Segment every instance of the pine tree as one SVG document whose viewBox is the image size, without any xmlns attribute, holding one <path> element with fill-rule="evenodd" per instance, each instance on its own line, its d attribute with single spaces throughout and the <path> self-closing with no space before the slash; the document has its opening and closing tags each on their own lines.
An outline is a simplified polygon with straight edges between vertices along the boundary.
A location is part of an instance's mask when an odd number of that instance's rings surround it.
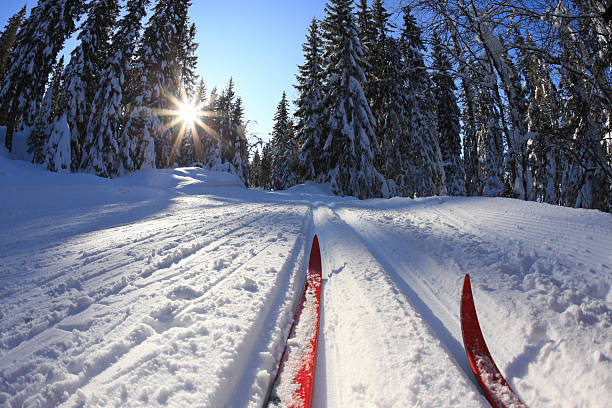
<svg viewBox="0 0 612 408">
<path fill-rule="evenodd" d="M 42 102 L 39 107 L 35 117 L 31 132 L 28 139 L 28 151 L 32 156 L 32 162 L 34 163 L 41 164 L 45 162 L 49 137 L 49 125 L 51 118 L 52 108 L 53 86 L 48 87 Z"/>
<path fill-rule="evenodd" d="M 57 56 L 65 41 L 75 31 L 75 22 L 83 12 L 83 0 L 40 0 L 37 6 L 33 7 L 30 15 L 23 24 L 19 32 L 17 40 L 13 48 L 0 94 L 1 113 L 0 118 L 6 119 L 7 133 L 5 141 L 6 147 L 10 151 L 12 147 L 12 136 L 17 125 L 21 119 L 24 126 L 31 126 L 38 107 L 44 95 L 48 78 Z"/>
<path fill-rule="evenodd" d="M 239 169 L 241 178 L 245 183 L 248 188 L 248 182 L 250 178 L 249 174 L 250 170 L 249 161 L 249 147 L 246 132 L 246 125 L 244 121 L 244 110 L 242 104 L 242 98 L 238 96 L 235 103 L 232 108 L 233 119 L 236 129 L 236 139 L 235 137 L 236 155 L 234 161 L 234 166 Z"/>
<path fill-rule="evenodd" d="M 64 77 L 65 63 L 63 54 L 55 65 L 53 69 L 51 82 L 50 86 L 53 88 L 51 104 L 51 118 L 56 119 L 64 114 L 66 102 L 65 81 Z"/>
<path fill-rule="evenodd" d="M 374 0 L 372 7 L 372 26 L 374 30 L 374 39 L 371 45 L 370 58 L 371 70 L 370 95 L 369 99 L 376 122 L 376 131 L 380 144 L 380 151 L 376 159 L 375 165 L 391 186 L 391 194 L 398 194 L 395 184 L 396 179 L 403 176 L 407 170 L 400 154 L 400 145 L 408 146 L 406 130 L 407 113 L 405 109 L 407 105 L 408 83 L 407 71 L 404 67 L 400 45 L 399 41 L 389 35 L 390 26 L 389 19 L 391 15 L 384 7 L 381 0 Z"/>
<path fill-rule="evenodd" d="M 465 183 L 465 173 L 461 157 L 460 119 L 460 111 L 454 91 L 456 87 L 453 79 L 450 74 L 451 65 L 448 57 L 444 52 L 438 35 L 434 32 L 433 41 L 433 65 L 434 73 L 432 77 L 434 97 L 436 104 L 437 129 L 446 180 L 447 193 L 452 196 L 462 196 L 466 194 Z"/>
<path fill-rule="evenodd" d="M 288 111 L 288 104 L 285 91 L 283 92 L 281 100 L 278 105 L 274 120 L 271 142 L 273 154 L 272 165 L 272 179 L 274 189 L 281 190 L 296 184 L 296 177 L 292 170 L 294 167 L 294 158 L 295 146 L 293 138 L 293 132 Z"/>
<path fill-rule="evenodd" d="M 85 145 L 86 156 L 83 161 L 81 168 L 86 171 L 95 173 L 104 177 L 112 177 L 120 173 L 122 169 L 129 171 L 136 170 L 135 157 L 137 153 L 134 141 L 131 137 L 120 138 L 120 130 L 127 101 L 126 89 L 128 85 L 126 81 L 130 72 L 133 55 L 140 33 L 142 19 L 146 12 L 146 8 L 151 0 L 130 0 L 126 6 L 126 14 L 118 24 L 118 28 L 113 37 L 106 67 L 100 76 L 100 81 L 93 99 L 87 127 Z"/>
<path fill-rule="evenodd" d="M 411 13 L 410 7 L 405 6 L 403 10 L 403 26 L 400 39 L 408 76 L 409 87 L 407 97 L 408 105 L 406 109 L 408 113 L 407 130 L 410 146 L 398 146 L 405 162 L 411 161 L 410 170 L 398 182 L 398 188 L 402 195 L 412 195 L 413 191 L 419 196 L 446 195 L 446 184 L 442 156 L 436 131 L 435 104 L 431 90 L 431 81 L 426 71 L 422 53 L 425 48 L 421 38 L 421 31 Z"/>
<path fill-rule="evenodd" d="M 188 20 L 188 9 L 191 3 L 189 0 L 158 0 L 153 10 L 153 14 L 146 26 L 137 55 L 135 68 L 138 72 L 139 81 L 135 86 L 137 95 L 130 101 L 133 105 L 129 117 L 123 131 L 123 137 L 133 139 L 136 146 L 134 165 L 138 168 L 166 167 L 169 163 L 172 149 L 177 139 L 179 126 L 169 126 L 174 115 L 165 114 L 176 110 L 176 101 L 180 101 L 185 91 L 183 84 L 186 74 L 184 69 L 189 66 L 185 59 L 185 50 L 194 48 L 185 45 L 192 37 L 192 28 Z"/>
<path fill-rule="evenodd" d="M 70 129 L 66 119 L 66 92 L 63 78 L 64 70 L 64 60 L 63 55 L 54 66 L 53 73 L 51 80 L 39 109 L 36 115 L 33 128 L 28 140 L 30 153 L 32 154 L 33 162 L 44 164 L 48 170 L 56 172 L 70 169 L 71 158 L 70 139 Z"/>
<path fill-rule="evenodd" d="M 306 43 L 302 46 L 305 61 L 304 65 L 298 66 L 297 84 L 295 87 L 299 94 L 296 104 L 296 111 L 294 115 L 297 121 L 295 131 L 300 150 L 299 162 L 300 164 L 299 179 L 320 181 L 325 171 L 323 164 L 323 148 L 325 127 L 321 117 L 321 103 L 323 96 L 321 42 L 321 37 L 317 20 L 313 19 L 309 27 Z"/>
<path fill-rule="evenodd" d="M 3 84 L 5 75 L 6 68 L 9 62 L 9 58 L 17 37 L 17 33 L 26 15 L 26 5 L 21 10 L 9 18 L 8 22 L 4 29 L 0 35 L 0 84 Z M 0 123 L 4 123 L 4 118 L 0 118 Z"/>
<path fill-rule="evenodd" d="M 95 170 L 99 175 L 111 176 L 100 168 L 102 164 L 97 162 L 98 157 L 92 158 L 87 148 L 93 148 L 92 140 L 86 147 L 87 128 L 95 95 L 100 86 L 102 73 L 106 69 L 108 58 L 108 51 L 110 47 L 110 37 L 119 11 L 117 0 L 99 0 L 92 3 L 86 20 L 79 35 L 80 44 L 72 51 L 70 61 L 66 68 L 65 77 L 67 94 L 67 116 L 72 135 L 71 145 L 72 155 L 72 170 L 77 171 L 78 169 Z M 90 152 L 94 155 L 98 152 Z"/>
<path fill-rule="evenodd" d="M 260 185 L 263 189 L 272 189 L 272 170 L 273 150 L 270 142 L 263 145 L 262 153 L 261 168 L 259 177 Z"/>
<path fill-rule="evenodd" d="M 250 186 L 256 188 L 261 187 L 261 157 L 258 149 L 256 149 L 255 153 L 251 162 L 250 173 Z"/>
<path fill-rule="evenodd" d="M 223 148 L 221 139 L 219 133 L 218 120 L 217 116 L 219 112 L 219 96 L 216 86 L 211 91 L 209 99 L 205 100 L 205 89 L 201 96 L 200 102 L 206 112 L 208 112 L 207 116 L 203 119 L 204 129 L 198 129 L 199 134 L 202 145 L 202 161 L 204 166 L 211 169 L 218 170 L 228 171 L 227 166 L 223 168 Z"/>
<path fill-rule="evenodd" d="M 248 147 L 243 120 L 243 111 L 241 99 L 235 95 L 233 78 L 230 79 L 227 86 L 221 93 L 215 103 L 213 109 L 215 114 L 214 121 L 214 128 L 220 142 L 221 154 L 222 161 L 227 167 L 227 171 L 236 175 L 247 184 L 248 182 Z"/>
<path fill-rule="evenodd" d="M 374 129 L 375 121 L 364 92 L 364 86 L 367 82 L 362 67 L 365 52 L 358 38 L 357 29 L 350 0 L 330 0 L 325 9 L 326 16 L 322 23 L 323 33 L 327 45 L 324 58 L 328 63 L 325 70 L 326 92 L 323 104 L 329 132 L 323 150 L 329 153 L 326 158 L 327 180 L 331 182 L 332 190 L 339 195 L 351 195 L 362 199 L 389 195 L 386 179 L 374 168 L 374 157 L 378 150 L 378 143 Z"/>
</svg>

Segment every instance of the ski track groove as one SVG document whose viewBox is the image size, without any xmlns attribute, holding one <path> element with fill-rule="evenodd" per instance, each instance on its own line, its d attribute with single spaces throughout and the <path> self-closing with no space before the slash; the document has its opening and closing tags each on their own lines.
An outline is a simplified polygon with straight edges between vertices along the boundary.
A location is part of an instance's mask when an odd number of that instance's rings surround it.
<svg viewBox="0 0 612 408">
<path fill-rule="evenodd" d="M 120 263 L 104 268 L 89 275 L 86 272 L 71 278 L 68 280 L 73 282 L 72 287 L 81 288 L 89 283 L 100 291 L 104 291 L 105 287 L 104 282 L 90 282 L 100 276 L 105 276 L 109 271 L 116 270 L 123 266 L 133 264 L 134 261 L 127 260 L 123 263 Z M 48 325 L 44 328 L 45 322 L 38 323 L 33 331 L 16 342 L 12 341 L 9 347 L 0 347 L 0 353 L 5 353 L 18 346 L 24 341 L 29 341 L 44 330 L 55 326 L 62 323 L 65 319 L 70 318 L 76 314 L 67 309 L 65 316 L 59 319 L 56 317 L 51 320 L 47 320 Z M 41 288 L 42 291 L 45 286 L 56 286 L 51 284 L 55 281 L 64 277 L 74 271 L 80 271 L 83 265 L 71 265 L 67 271 L 59 272 L 49 277 L 43 277 L 43 279 L 34 281 L 32 285 Z M 245 223 L 239 224 L 239 226 L 228 231 L 217 232 L 214 237 L 209 240 L 214 244 L 219 235 L 231 234 L 241 230 L 256 222 L 267 215 L 257 215 L 252 219 Z M 101 292 L 98 297 L 92 299 L 91 304 L 97 303 L 102 299 L 106 299 L 107 292 Z M 137 274 L 131 272 L 129 278 L 137 287 L 139 278 Z M 108 281 L 115 282 L 117 278 L 117 275 L 108 276 Z M 132 244 L 133 247 L 141 246 L 146 242 L 138 241 Z M 110 245 L 111 256 L 116 253 L 114 246 Z M 77 291 L 77 297 L 83 297 L 83 289 Z M 87 296 L 96 295 L 95 291 L 88 291 Z M 50 288 L 43 291 L 53 293 L 56 289 Z M 110 230 L 102 230 L 102 234 L 110 234 Z M 256 206 L 254 212 L 261 209 L 265 206 Z M 239 214 L 236 219 L 244 218 L 244 214 Z M 126 275 L 120 272 L 118 275 L 120 279 Z M 25 287 L 20 292 L 27 292 L 29 288 Z M 225 224 L 221 219 L 216 225 Z M 85 240 L 76 244 L 82 244 L 88 241 Z M 180 243 L 172 246 L 174 250 Z M 86 262 L 87 266 L 95 263 Z M 84 310 L 77 310 L 78 314 Z M 167 233 L 166 236 L 174 236 Z M 0 345 L 5 344 L 3 340 Z M 66 285 L 68 289 L 70 285 Z"/>
<path fill-rule="evenodd" d="M 424 317 L 391 277 L 389 272 L 370 250 L 361 236 L 330 207 L 320 206 L 316 211 L 320 213 L 315 219 L 326 260 L 324 260 L 325 313 L 323 317 L 321 346 L 326 349 L 318 352 L 318 357 L 324 356 L 323 367 L 317 368 L 317 376 L 326 377 L 315 384 L 315 401 L 332 406 L 368 407 L 373 406 L 471 406 L 485 406 L 479 390 L 471 378 L 465 375 Z M 435 394 L 435 387 L 450 387 L 461 389 L 464 399 L 442 400 Z M 406 385 L 402 389 L 388 388 L 384 379 L 387 372 L 394 372 L 394 383 L 400 382 Z M 333 258 L 338 245 L 338 251 L 347 257 L 346 262 Z M 363 364 L 371 368 L 365 372 L 360 368 Z M 384 361 L 372 356 L 385 355 Z M 380 391 L 374 394 L 370 392 L 371 387 Z M 341 380 L 341 386 L 336 382 L 336 378 Z M 358 354 L 360 361 L 353 361 Z M 387 319 L 379 319 L 384 314 Z M 322 380 L 324 390 L 320 389 Z"/>
<path fill-rule="evenodd" d="M 474 386 L 477 390 L 479 385 L 475 379 L 465 353 L 462 343 L 455 338 L 445 323 L 452 319 L 453 314 L 437 299 L 427 281 L 421 281 L 421 287 L 415 290 L 407 280 L 403 279 L 393 259 L 383 244 L 383 240 L 379 238 L 367 237 L 354 227 L 352 223 L 332 209 L 335 215 L 353 232 L 357 235 L 372 255 L 380 264 L 411 306 L 416 310 L 430 329 L 441 342 L 443 349 L 447 352 L 448 356 Z M 429 299 L 437 304 L 441 308 L 433 308 L 437 310 L 446 310 L 446 316 L 442 317 L 437 315 L 423 298 L 426 293 Z M 411 265 L 402 265 L 410 267 L 413 279 L 417 276 Z"/>
<path fill-rule="evenodd" d="M 103 353 L 91 364 L 83 367 L 81 361 L 69 371 L 75 374 L 82 370 L 86 375 L 79 374 L 78 379 L 54 391 L 49 390 L 43 402 L 39 399 L 39 406 L 53 406 L 64 398 L 54 394 L 60 390 L 74 396 L 75 392 L 116 369 L 116 362 L 134 353 L 138 355 L 141 343 L 153 341 L 173 328 L 185 327 L 175 318 L 185 312 L 193 302 L 213 306 L 216 301 L 215 289 L 234 279 L 237 271 L 248 269 L 248 265 L 275 245 L 283 244 L 281 232 L 292 224 L 281 224 L 280 230 L 277 222 L 280 212 L 270 210 L 270 204 L 236 204 L 235 218 L 226 218 L 229 214 L 202 217 L 193 221 L 197 225 L 205 225 L 188 234 L 179 236 L 178 244 L 173 233 L 156 232 L 151 234 L 141 234 L 138 239 L 117 248 L 112 239 L 102 240 L 110 250 L 91 251 L 84 256 L 76 257 L 74 247 L 60 255 L 70 252 L 71 257 L 82 264 L 95 266 L 100 262 L 104 267 L 92 274 L 82 273 L 72 284 L 79 293 L 86 293 L 93 297 L 85 307 L 69 310 L 61 319 L 47 320 L 47 327 L 40 327 L 19 339 L 9 340 L 9 348 L 0 349 L 0 356 L 7 358 L 25 348 L 30 348 L 31 340 L 36 339 L 46 344 L 61 331 L 67 336 L 74 336 L 73 330 L 88 332 L 95 323 L 96 331 L 105 326 L 100 319 L 82 321 L 83 312 L 92 313 L 103 317 L 106 312 L 100 309 L 110 305 L 130 310 L 130 303 L 142 298 L 141 289 L 174 285 L 178 291 L 163 291 L 162 296 L 175 305 L 182 302 L 179 308 L 162 309 L 159 322 L 145 309 L 134 325 L 134 310 L 119 317 L 111 319 L 104 332 L 109 333 L 116 330 L 125 331 L 125 324 L 138 327 L 138 322 L 150 327 L 153 332 L 139 339 L 115 343 L 110 350 L 99 349 L 98 353 Z M 164 245 L 156 254 L 161 257 L 177 250 L 180 255 L 151 272 L 150 276 L 140 277 L 138 272 L 118 274 L 120 284 L 117 288 L 106 282 L 116 283 L 117 276 L 108 274 L 113 270 L 134 264 L 130 257 L 120 262 L 105 263 L 105 259 L 114 260 L 113 251 L 123 253 L 155 241 L 172 238 L 173 242 Z M 284 287 L 294 278 L 293 267 L 303 251 L 299 250 L 305 244 L 301 236 L 295 243 L 290 259 L 285 259 Z M 283 298 L 277 291 L 275 303 L 265 303 L 262 320 L 268 327 L 279 313 L 276 309 Z M 66 275 L 79 270 L 80 264 L 43 279 L 47 288 Z M 219 256 L 227 257 L 228 262 L 223 261 L 209 268 L 213 273 L 202 275 L 196 271 L 203 259 L 208 266 Z M 33 370 L 33 366 L 26 365 L 3 372 L 3 378 L 12 378 L 16 375 L 24 375 Z M 189 240 L 203 230 L 208 236 L 193 247 Z M 205 286 L 196 292 L 190 292 L 190 286 L 201 284 L 203 276 Z M 311 217 L 305 217 L 300 232 L 313 222 Z M 112 236 L 116 229 L 108 229 L 98 232 L 105 236 Z M 14 400 L 18 405 L 26 400 L 22 394 Z M 166 310 L 175 321 L 164 322 Z M 75 244 L 87 246 L 87 237 Z M 248 381 L 248 375 L 244 373 L 240 382 Z M 218 219 L 216 223 L 204 222 L 210 218 Z M 235 228 L 217 228 L 226 224 Z M 119 304 L 113 299 L 120 294 Z M 189 248 L 180 248 L 185 241 Z M 60 246 L 54 251 L 60 251 L 65 247 Z M 247 252 L 240 248 L 253 248 Z M 104 363 L 110 357 L 113 362 Z M 290 213 L 295 217 L 296 209 Z M 170 223 L 175 227 L 181 223 Z M 88 291 L 93 285 L 96 289 Z M 125 278 L 129 274 L 129 283 Z M 261 347 L 261 342 L 254 346 Z"/>
</svg>

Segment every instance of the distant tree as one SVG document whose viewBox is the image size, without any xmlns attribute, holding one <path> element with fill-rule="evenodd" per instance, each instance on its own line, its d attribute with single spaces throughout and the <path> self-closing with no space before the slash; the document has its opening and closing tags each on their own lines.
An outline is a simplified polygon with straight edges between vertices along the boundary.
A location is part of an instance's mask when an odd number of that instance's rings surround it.
<svg viewBox="0 0 612 408">
<path fill-rule="evenodd" d="M 250 187 L 261 187 L 261 182 L 260 178 L 261 170 L 261 157 L 258 149 L 256 149 L 255 153 L 251 161 L 250 174 Z"/>
<path fill-rule="evenodd" d="M 272 175 L 273 187 L 276 189 L 285 189 L 296 184 L 296 177 L 292 170 L 294 158 L 293 155 L 295 151 L 295 142 L 293 139 L 293 132 L 288 111 L 288 104 L 285 91 L 283 92 L 281 101 L 278 103 L 277 111 L 274 117 L 274 122 L 271 141 L 273 155 L 272 164 Z"/>
<path fill-rule="evenodd" d="M 227 167 L 228 171 L 236 175 L 247 184 L 248 182 L 248 144 L 246 138 L 246 133 L 243 115 L 242 99 L 236 96 L 233 78 L 230 79 L 226 87 L 215 101 L 213 109 L 215 113 L 214 118 L 214 128 L 220 142 L 221 154 L 222 161 Z"/>
<path fill-rule="evenodd" d="M 263 145 L 262 153 L 261 168 L 259 178 L 260 182 L 260 186 L 265 189 L 272 189 L 272 170 L 273 150 L 270 142 Z"/>
<path fill-rule="evenodd" d="M 45 92 L 45 88 L 57 56 L 65 41 L 75 30 L 75 23 L 83 12 L 84 8 L 84 0 L 45 0 L 38 3 L 31 11 L 30 15 L 24 22 L 19 32 L 6 68 L 6 72 L 0 93 L 0 118 L 6 119 L 7 131 L 5 142 L 8 151 L 12 149 L 12 136 L 21 119 L 25 128 L 32 125 L 37 111 Z"/>
</svg>

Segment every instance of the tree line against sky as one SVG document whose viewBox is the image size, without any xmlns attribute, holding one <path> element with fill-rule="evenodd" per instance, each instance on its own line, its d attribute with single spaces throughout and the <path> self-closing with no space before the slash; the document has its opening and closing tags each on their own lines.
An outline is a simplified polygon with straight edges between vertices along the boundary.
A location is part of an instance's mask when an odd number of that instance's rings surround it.
<svg viewBox="0 0 612 408">
<path fill-rule="evenodd" d="M 271 140 L 249 160 L 249 147 L 241 99 L 235 94 L 232 80 L 220 93 L 214 88 L 209 94 L 203 81 L 195 73 L 195 25 L 188 20 L 189 0 L 156 0 L 150 20 L 141 25 L 151 0 L 129 0 L 121 12 L 118 0 L 40 0 L 26 19 L 25 8 L 10 19 L 0 37 L 0 124 L 6 126 L 5 146 L 11 151 L 14 140 L 27 142 L 29 159 L 52 170 L 82 171 L 110 177 L 145 168 L 193 165 L 236 173 L 247 185 L 280 189 L 309 180 L 330 183 L 334 193 L 362 198 L 399 196 L 464 195 L 499 196 L 607 211 L 612 207 L 612 122 L 611 27 L 602 2 L 588 1 L 404 1 L 398 19 L 386 10 L 383 1 L 329 0 L 322 20 L 312 20 L 303 47 L 305 61 L 298 69 L 294 115 L 284 94 L 279 104 Z M 66 64 L 57 55 L 83 15 L 77 45 Z M 197 106 L 194 123 L 188 123 L 179 113 L 185 103 Z"/>
<path fill-rule="evenodd" d="M 304 48 L 305 64 L 299 67 L 297 108 L 292 120 L 286 117 L 285 96 L 279 106 L 271 144 L 255 160 L 260 163 L 260 185 L 267 187 L 284 187 L 307 180 L 330 183 L 335 193 L 360 197 L 455 195 L 505 197 L 607 211 L 612 209 L 612 48 L 612 23 L 604 16 L 605 6 L 597 1 L 421 1 L 403 2 L 399 27 L 394 24 L 382 1 L 329 0 L 322 22 L 312 21 Z M 415 21 L 415 11 L 423 21 L 420 27 Z M 283 163 L 283 167 L 270 166 L 272 162 Z"/>
</svg>

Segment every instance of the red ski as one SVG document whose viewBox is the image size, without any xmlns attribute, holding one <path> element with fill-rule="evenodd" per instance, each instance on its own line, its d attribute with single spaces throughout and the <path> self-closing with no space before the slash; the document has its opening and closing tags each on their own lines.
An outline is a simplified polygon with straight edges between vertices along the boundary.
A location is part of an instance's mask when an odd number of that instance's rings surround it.
<svg viewBox="0 0 612 408">
<path fill-rule="evenodd" d="M 305 286 L 295 312 L 295 316 L 283 354 L 275 381 L 274 389 L 269 401 L 269 405 L 296 408 L 310 408 L 311 404 L 317 351 L 322 277 L 321 255 L 317 235 L 315 235 L 313 241 L 306 278 Z"/>
<path fill-rule="evenodd" d="M 526 408 L 524 404 L 519 398 L 504 378 L 494 362 L 485 342 L 478 320 L 473 299 L 470 281 L 469 274 L 465 275 L 461 304 L 461 324 L 464 344 L 471 367 L 487 399 L 494 408 Z"/>
</svg>

